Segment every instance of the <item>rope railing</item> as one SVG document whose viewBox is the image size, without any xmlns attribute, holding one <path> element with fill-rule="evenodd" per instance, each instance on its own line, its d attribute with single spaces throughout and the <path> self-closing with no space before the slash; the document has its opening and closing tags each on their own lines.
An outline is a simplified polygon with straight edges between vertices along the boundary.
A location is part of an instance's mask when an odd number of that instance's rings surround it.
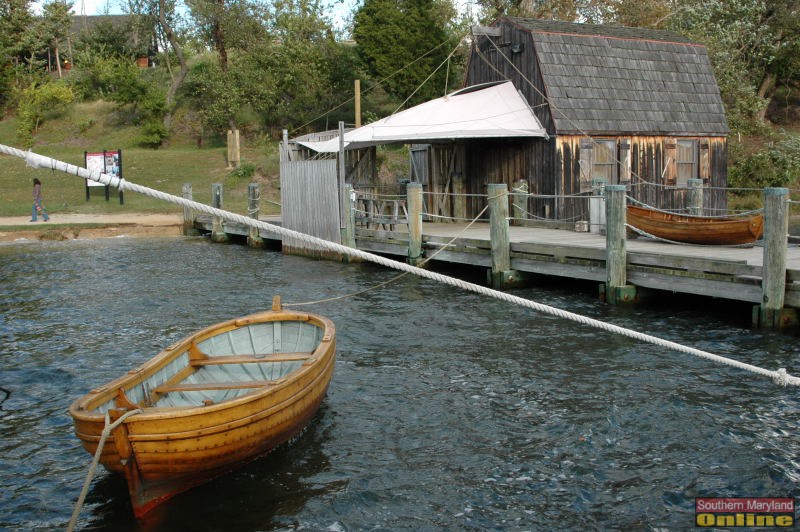
<svg viewBox="0 0 800 532">
<path fill-rule="evenodd" d="M 784 368 L 770 370 L 674 342 L 547 305 L 397 261 L 384 257 L 271 224 L 136 184 L 117 177 L 86 169 L 47 157 L 0 144 L 0 152 L 24 159 L 28 166 L 56 170 L 98 182 L 192 209 L 200 212 L 259 229 L 333 252 L 371 262 L 389 268 L 411 273 L 420 277 L 467 291 L 494 298 L 498 300 L 618 335 L 694 356 L 770 378 L 776 383 L 783 386 L 800 386 L 800 378 L 789 374 Z"/>
</svg>

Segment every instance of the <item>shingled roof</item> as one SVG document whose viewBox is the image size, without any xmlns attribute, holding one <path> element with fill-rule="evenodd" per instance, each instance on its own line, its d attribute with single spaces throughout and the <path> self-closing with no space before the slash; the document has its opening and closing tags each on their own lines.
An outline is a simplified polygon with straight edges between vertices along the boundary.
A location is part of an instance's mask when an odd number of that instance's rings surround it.
<svg viewBox="0 0 800 532">
<path fill-rule="evenodd" d="M 600 134 L 625 132 L 666 135 L 726 135 L 729 131 L 720 94 L 705 47 L 672 32 L 615 26 L 579 24 L 508 17 L 504 20 L 531 33 L 547 96 L 558 133 Z"/>
</svg>

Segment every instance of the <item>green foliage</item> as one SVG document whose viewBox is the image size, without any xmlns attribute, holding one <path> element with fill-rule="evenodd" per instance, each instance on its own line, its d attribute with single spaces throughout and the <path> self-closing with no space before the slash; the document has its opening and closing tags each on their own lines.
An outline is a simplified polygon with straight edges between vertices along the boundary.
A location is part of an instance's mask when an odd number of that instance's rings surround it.
<svg viewBox="0 0 800 532">
<path fill-rule="evenodd" d="M 138 113 L 136 118 L 136 122 L 141 128 L 141 134 L 137 139 L 139 144 L 146 147 L 157 148 L 162 145 L 169 135 L 169 132 L 164 123 L 163 118 L 167 110 L 165 94 L 156 88 L 152 87 L 146 87 L 146 91 L 138 103 Z"/>
<path fill-rule="evenodd" d="M 760 133 L 765 109 L 774 93 L 776 83 L 788 83 L 800 74 L 800 8 L 797 2 L 789 0 L 688 0 L 680 9 L 676 9 L 669 19 L 670 27 L 699 42 L 706 44 L 722 94 L 731 128 L 740 133 Z"/>
<path fill-rule="evenodd" d="M 42 121 L 47 118 L 55 118 L 64 114 L 74 100 L 74 95 L 72 91 L 64 82 L 55 81 L 38 86 L 34 85 L 22 92 L 17 110 L 17 139 L 24 148 L 30 148 L 33 144 L 33 136 Z"/>
<path fill-rule="evenodd" d="M 242 180 L 251 180 L 257 169 L 255 164 L 248 162 L 242 162 L 239 166 L 233 169 L 228 175 L 227 185 L 232 185 Z"/>
<path fill-rule="evenodd" d="M 70 83 L 80 98 L 86 101 L 101 98 L 118 104 L 118 110 L 128 110 L 133 122 L 141 127 L 141 134 L 138 140 L 141 145 L 149 147 L 159 147 L 168 137 L 170 133 L 162 121 L 167 110 L 165 96 L 158 83 L 145 79 L 142 72 L 131 59 L 113 54 L 103 54 L 102 49 L 98 52 L 85 51 L 77 55 L 75 72 L 70 78 Z"/>
<path fill-rule="evenodd" d="M 729 186 L 733 188 L 748 188 L 783 187 L 796 182 L 800 176 L 800 137 L 783 133 L 780 138 L 765 149 L 749 155 L 741 154 L 739 148 L 731 148 L 731 168 L 729 174 Z"/>
<path fill-rule="evenodd" d="M 131 101 L 143 92 L 142 84 L 139 80 L 138 68 L 129 60 L 101 50 L 97 51 L 85 51 L 77 54 L 75 58 L 75 68 L 70 78 L 70 82 L 76 93 L 82 100 L 87 101 L 99 98 L 125 102 Z"/>
<path fill-rule="evenodd" d="M 444 1 L 426 0 L 406 0 L 399 2 L 392 0 L 366 0 L 356 13 L 353 34 L 358 44 L 358 53 L 368 72 L 382 83 L 388 93 L 402 100 L 409 98 L 412 105 L 442 95 L 446 89 L 446 61 L 457 40 L 448 35 L 446 29 L 455 14 L 451 4 Z"/>
</svg>

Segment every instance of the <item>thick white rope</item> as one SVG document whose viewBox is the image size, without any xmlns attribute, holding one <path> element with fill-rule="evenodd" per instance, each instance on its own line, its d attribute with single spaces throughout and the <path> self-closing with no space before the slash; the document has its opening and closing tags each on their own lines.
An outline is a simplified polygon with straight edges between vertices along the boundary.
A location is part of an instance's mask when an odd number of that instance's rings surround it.
<svg viewBox="0 0 800 532">
<path fill-rule="evenodd" d="M 125 181 L 119 178 L 96 171 L 92 171 L 30 152 L 26 152 L 0 144 L 0 152 L 23 158 L 29 166 L 56 170 L 145 195 L 248 226 L 262 229 L 271 233 L 295 239 L 331 251 L 358 258 L 390 268 L 411 273 L 418 276 L 468 291 L 491 297 L 540 312 L 641 341 L 653 344 L 675 351 L 685 353 L 768 377 L 778 384 L 800 386 L 800 378 L 788 374 L 784 368 L 773 371 L 642 333 L 505 293 L 373 254 L 247 217 Z"/>
<path fill-rule="evenodd" d="M 125 421 L 130 416 L 141 413 L 142 409 L 137 409 L 132 411 L 128 411 L 111 424 L 108 412 L 106 412 L 105 421 L 105 426 L 102 432 L 97 449 L 90 467 L 81 492 L 77 501 L 71 518 L 67 528 L 67 532 L 72 532 L 75 527 L 92 480 L 94 476 L 106 441 L 108 437 L 114 429 Z"/>
</svg>

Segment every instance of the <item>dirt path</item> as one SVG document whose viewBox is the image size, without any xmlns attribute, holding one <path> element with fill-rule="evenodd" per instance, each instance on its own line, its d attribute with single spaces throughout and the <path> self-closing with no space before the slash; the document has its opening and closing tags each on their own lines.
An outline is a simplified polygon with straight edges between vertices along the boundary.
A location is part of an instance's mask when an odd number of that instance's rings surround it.
<svg viewBox="0 0 800 532">
<path fill-rule="evenodd" d="M 123 236 L 132 237 L 155 236 L 177 236 L 181 234 L 182 218 L 179 214 L 158 214 L 124 213 L 122 214 L 54 214 L 48 222 L 30 222 L 29 216 L 11 217 L 0 217 L 0 227 L 14 226 L 13 230 L 0 230 L 0 242 L 35 240 L 61 240 L 118 237 Z M 101 224 L 105 227 L 89 228 L 78 227 L 85 224 Z"/>
</svg>

